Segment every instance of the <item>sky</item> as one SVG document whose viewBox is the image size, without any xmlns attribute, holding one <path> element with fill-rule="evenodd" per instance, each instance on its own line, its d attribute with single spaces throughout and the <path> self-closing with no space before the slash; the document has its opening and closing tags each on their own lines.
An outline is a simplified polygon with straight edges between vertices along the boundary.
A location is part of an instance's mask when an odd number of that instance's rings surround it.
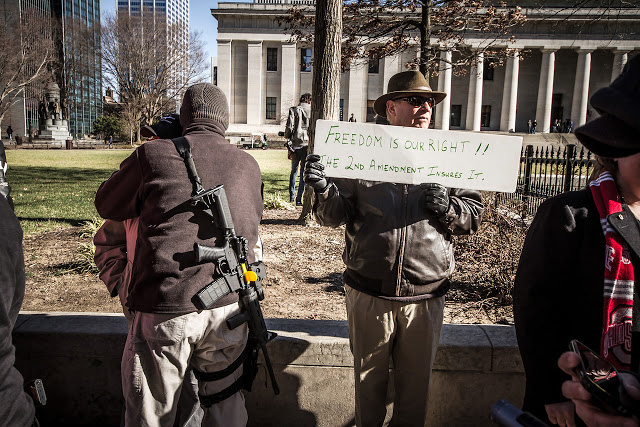
<svg viewBox="0 0 640 427">
<path fill-rule="evenodd" d="M 219 1 L 201 0 L 190 0 L 190 31 L 198 31 L 202 33 L 202 38 L 205 44 L 204 47 L 208 66 L 210 66 L 210 58 L 217 56 L 217 20 L 211 14 L 210 10 L 217 7 Z M 116 4 L 117 0 L 101 0 L 101 15 L 107 13 L 114 14 L 116 9 Z"/>
</svg>

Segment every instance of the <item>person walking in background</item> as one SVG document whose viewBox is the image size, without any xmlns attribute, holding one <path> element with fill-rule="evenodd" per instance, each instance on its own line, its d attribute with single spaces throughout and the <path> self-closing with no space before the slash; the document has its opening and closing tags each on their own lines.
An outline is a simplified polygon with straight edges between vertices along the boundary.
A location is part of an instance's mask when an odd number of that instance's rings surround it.
<svg viewBox="0 0 640 427">
<path fill-rule="evenodd" d="M 533 134 L 537 133 L 536 132 L 537 125 L 537 121 L 535 118 L 532 123 L 531 132 Z"/>
<path fill-rule="evenodd" d="M 471 190 L 448 189 L 437 183 L 411 185 L 348 179 L 327 179 L 319 156 L 312 154 L 306 159 L 305 180 L 315 191 L 313 211 L 320 225 L 335 227 L 345 224 L 344 276 L 350 345 L 354 357 L 356 426 L 379 426 L 385 420 L 390 358 L 394 367 L 394 385 L 393 414 L 390 425 L 425 425 L 432 366 L 438 345 L 443 318 L 444 299 L 454 265 L 451 235 L 470 234 L 478 229 L 483 209 L 480 192 Z M 423 75 L 418 71 L 406 71 L 392 76 L 388 84 L 388 91 L 374 102 L 374 109 L 378 116 L 387 118 L 390 125 L 428 129 L 433 107 L 447 96 L 444 92 L 432 91 Z"/>
<path fill-rule="evenodd" d="M 10 141 L 12 140 L 12 136 L 13 132 L 11 125 L 10 124 L 7 128 L 6 132 L 7 132 L 8 137 Z"/>
<path fill-rule="evenodd" d="M 353 113 L 351 113 L 351 115 L 348 121 L 351 122 L 356 122 L 357 120 L 355 118 Z"/>
<path fill-rule="evenodd" d="M 530 118 L 527 123 L 527 134 L 531 134 L 532 132 L 532 121 Z"/>
<path fill-rule="evenodd" d="M 300 98 L 298 106 L 290 107 L 284 135 L 290 141 L 291 159 L 291 170 L 289 180 L 289 201 L 298 205 L 302 205 L 302 198 L 304 191 L 303 171 L 301 169 L 297 193 L 295 188 L 298 169 L 303 167 L 303 163 L 306 158 L 309 140 L 308 131 L 311 115 L 311 93 L 304 93 Z"/>
</svg>

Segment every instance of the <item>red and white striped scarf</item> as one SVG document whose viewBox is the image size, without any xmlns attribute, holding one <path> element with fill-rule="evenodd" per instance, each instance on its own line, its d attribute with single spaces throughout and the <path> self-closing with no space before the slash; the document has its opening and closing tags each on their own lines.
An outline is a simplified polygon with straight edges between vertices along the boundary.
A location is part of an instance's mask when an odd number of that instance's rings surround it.
<svg viewBox="0 0 640 427">
<path fill-rule="evenodd" d="M 598 211 L 605 238 L 605 262 L 603 304 L 603 325 L 601 343 L 601 355 L 610 362 L 618 369 L 629 369 L 631 364 L 632 316 L 633 310 L 634 276 L 629 249 L 626 243 L 609 223 L 607 217 L 612 214 L 622 212 L 622 204 L 613 176 L 608 172 L 604 172 L 589 185 Z"/>
</svg>

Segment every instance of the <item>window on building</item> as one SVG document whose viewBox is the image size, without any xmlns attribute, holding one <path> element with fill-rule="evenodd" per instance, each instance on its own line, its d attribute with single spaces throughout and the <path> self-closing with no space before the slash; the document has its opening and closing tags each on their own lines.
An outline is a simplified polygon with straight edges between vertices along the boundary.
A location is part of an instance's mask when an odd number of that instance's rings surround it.
<svg viewBox="0 0 640 427">
<path fill-rule="evenodd" d="M 368 100 L 367 103 L 367 109 L 366 122 L 375 122 L 375 116 L 376 114 L 374 110 L 374 106 L 375 100 Z"/>
<path fill-rule="evenodd" d="M 266 119 L 276 119 L 276 97 L 266 97 Z"/>
<path fill-rule="evenodd" d="M 311 53 L 312 49 L 310 48 L 302 48 L 301 51 L 301 71 L 304 72 L 310 72 L 311 70 L 311 62 L 312 58 Z"/>
<path fill-rule="evenodd" d="M 340 121 L 344 120 L 344 99 L 340 99 L 340 103 L 339 118 Z"/>
<path fill-rule="evenodd" d="M 489 127 L 490 125 L 491 110 L 491 106 L 489 105 L 482 105 L 481 110 L 481 127 Z"/>
<path fill-rule="evenodd" d="M 369 58 L 368 67 L 368 73 L 373 74 L 378 74 L 379 72 L 379 67 L 380 59 L 371 57 Z"/>
<path fill-rule="evenodd" d="M 216 66 L 214 66 L 213 69 L 213 81 L 212 83 L 217 86 L 218 71 L 218 67 Z"/>
<path fill-rule="evenodd" d="M 488 80 L 493 81 L 494 79 L 494 68 L 491 64 L 490 62 L 483 62 L 483 80 Z"/>
<path fill-rule="evenodd" d="M 460 127 L 461 123 L 461 111 L 462 105 L 451 105 L 450 116 L 450 126 L 455 127 Z"/>
<path fill-rule="evenodd" d="M 267 48 L 267 71 L 277 71 L 277 67 L 278 55 L 277 57 L 278 49 L 276 48 Z"/>
</svg>

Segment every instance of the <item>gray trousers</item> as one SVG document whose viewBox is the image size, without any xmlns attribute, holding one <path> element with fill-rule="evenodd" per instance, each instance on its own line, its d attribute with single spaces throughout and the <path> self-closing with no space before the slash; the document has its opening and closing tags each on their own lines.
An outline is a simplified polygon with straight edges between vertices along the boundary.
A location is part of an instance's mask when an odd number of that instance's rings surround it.
<svg viewBox="0 0 640 427">
<path fill-rule="evenodd" d="M 122 362 L 122 382 L 126 408 L 125 415 L 125 426 L 173 426 L 184 379 L 190 367 L 205 372 L 219 371 L 227 367 L 242 353 L 247 340 L 248 328 L 246 323 L 233 330 L 227 327 L 226 320 L 239 312 L 239 307 L 237 303 L 215 309 L 181 315 L 136 312 L 131 322 Z M 202 426 L 245 426 L 248 420 L 242 393 L 238 392 L 231 397 L 204 410 Z M 233 383 L 242 373 L 241 367 L 233 374 L 218 381 L 199 383 L 199 392 L 203 395 L 209 395 L 221 391 Z"/>
</svg>

